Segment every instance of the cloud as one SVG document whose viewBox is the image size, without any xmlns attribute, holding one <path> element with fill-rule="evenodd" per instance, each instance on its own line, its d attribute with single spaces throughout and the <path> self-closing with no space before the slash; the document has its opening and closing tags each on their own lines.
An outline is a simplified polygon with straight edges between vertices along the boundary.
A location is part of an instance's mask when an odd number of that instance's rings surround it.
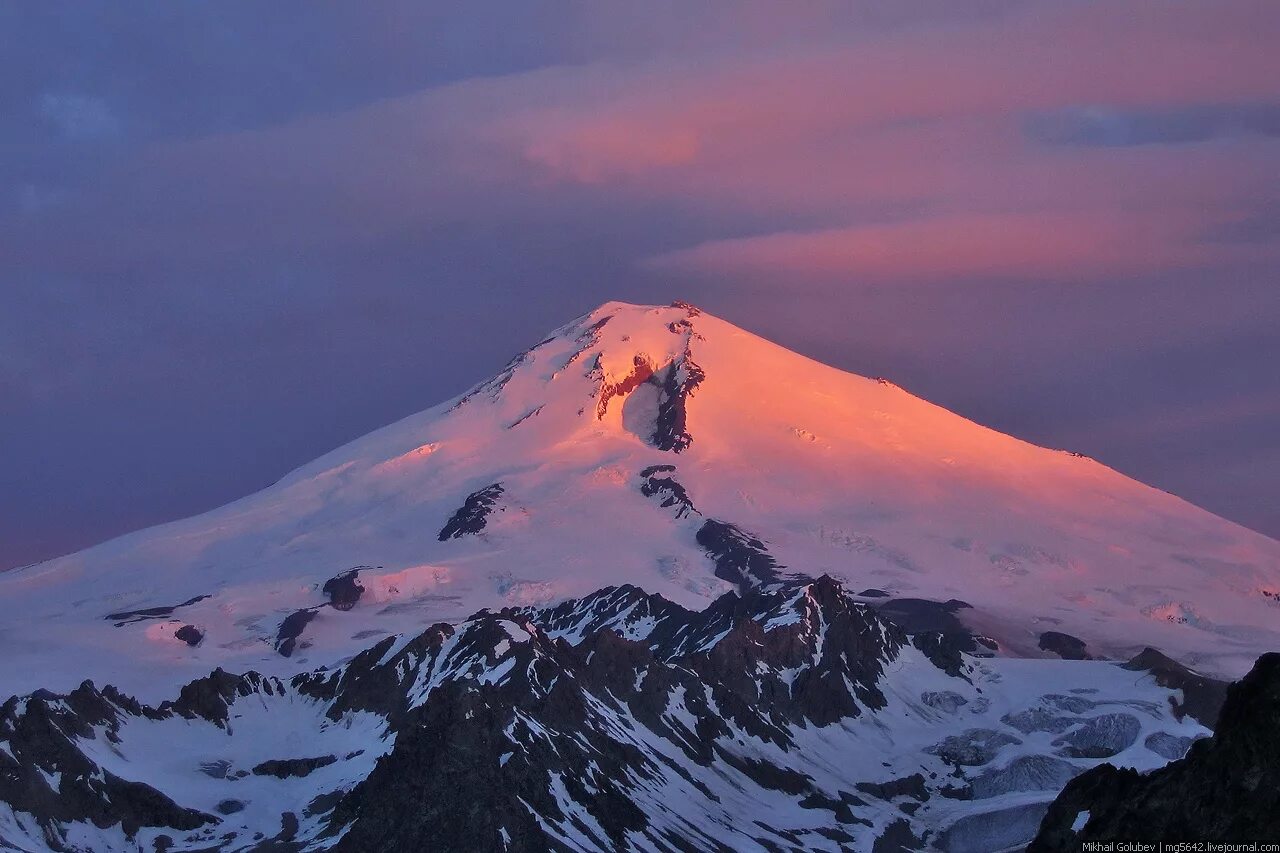
<svg viewBox="0 0 1280 853">
<path fill-rule="evenodd" d="M 134 263 L 139 255 L 171 258 L 360 244 L 390 232 L 413 233 L 450 223 L 563 217 L 567 224 L 589 210 L 628 220 L 660 203 L 670 218 L 698 217 L 721 238 L 746 232 L 843 229 L 851 223 L 982 215 L 986 211 L 1143 219 L 1167 207 L 1210 210 L 1248 208 L 1278 190 L 1271 137 L 1223 138 L 1216 131 L 1175 157 L 1128 157 L 1124 148 L 1045 144 L 1027 136 L 1027 115 L 1079 117 L 1082 102 L 1126 117 L 1198 115 L 1204 103 L 1220 104 L 1218 117 L 1253 115 L 1233 104 L 1280 98 L 1280 75 L 1272 44 L 1280 38 L 1280 25 L 1265 3 L 1224 0 L 1212 3 L 991 3 L 983 16 L 956 16 L 937 3 L 916 4 L 898 18 L 824 38 L 823 27 L 847 25 L 831 4 L 799 22 L 787 18 L 781 47 L 760 38 L 781 8 L 757 3 L 729 43 L 701 52 L 563 65 L 461 81 L 268 128 L 150 144 L 85 188 L 88 200 L 39 232 L 0 222 L 0 252 L 46 264 Z M 65 110 L 68 127 L 91 126 L 81 111 Z M 78 233 L 82 255 L 57 251 Z M 671 38 L 667 19 L 649 39 Z M 1089 137 L 1068 125 L 1059 138 Z M 598 13 L 584 29 L 606 29 Z"/>
<path fill-rule="evenodd" d="M 682 145 L 686 157 L 652 159 L 653 172 L 673 171 L 672 181 L 681 182 L 750 156 L 752 165 L 767 169 L 769 156 L 805 156 L 823 138 L 838 150 L 854 134 L 923 122 L 1014 119 L 1029 111 L 1069 111 L 1083 104 L 1140 117 L 1142 110 L 1163 110 L 1175 120 L 1181 107 L 1220 102 L 1219 114 L 1245 117 L 1247 110 L 1234 104 L 1280 96 L 1273 42 L 1280 37 L 1278 18 L 1263 3 L 1226 1 L 1220 4 L 1025 4 L 1022 15 L 929 29 L 911 29 L 876 40 L 859 39 L 682 61 L 667 58 L 638 66 L 584 70 L 595 81 L 575 98 L 552 96 L 553 106 L 540 108 L 548 93 L 531 89 L 519 120 L 509 124 L 533 159 L 570 181 L 583 178 L 578 163 L 591 162 L 590 179 L 616 164 L 619 174 L 633 175 L 635 149 L 664 148 L 669 139 L 697 140 L 697 151 Z M 547 145 L 558 153 L 553 159 L 538 156 Z"/>
<path fill-rule="evenodd" d="M 1124 146 L 1198 143 L 1218 138 L 1240 136 L 1280 137 L 1280 103 L 1257 104 L 1209 104 L 1162 110 L 1120 110 L 1103 107 L 1077 107 L 1046 113 L 1035 113 L 1027 117 L 1024 125 L 1029 136 L 1038 141 L 1054 144 L 1094 146 Z"/>
<path fill-rule="evenodd" d="M 1194 267 L 1230 259 L 1234 255 L 1219 245 L 1200 241 L 1196 217 L 1168 215 L 1161 219 L 1124 217 L 1108 210 L 1093 213 L 961 215 L 804 232 L 784 232 L 707 242 L 647 259 L 647 265 L 660 270 L 758 278 L 764 276 L 839 277 L 882 281 L 887 280 L 999 277 L 1077 280 Z"/>
</svg>

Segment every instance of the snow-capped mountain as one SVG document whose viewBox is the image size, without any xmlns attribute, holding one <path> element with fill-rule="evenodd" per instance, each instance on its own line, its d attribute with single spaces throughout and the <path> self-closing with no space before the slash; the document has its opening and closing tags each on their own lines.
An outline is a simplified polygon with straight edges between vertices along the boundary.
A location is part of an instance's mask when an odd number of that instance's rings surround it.
<svg viewBox="0 0 1280 853">
<path fill-rule="evenodd" d="M 23 849 L 682 849 L 997 849 L 1029 841 L 1053 793 L 1099 759 L 1148 770 L 1178 756 L 1213 724 L 1224 685 L 1280 641 L 1280 544 L 1077 455 L 1037 447 L 977 425 L 883 381 L 844 373 L 790 352 L 682 303 L 661 307 L 609 303 L 554 332 L 466 394 L 339 448 L 257 494 L 197 517 L 132 534 L 66 557 L 0 575 L 0 696 L 18 696 L 0 709 L 0 843 Z"/>
<path fill-rule="evenodd" d="M 889 384 L 827 368 L 689 307 L 648 307 L 609 303 L 553 333 L 468 393 L 333 451 L 259 493 L 201 516 L 135 533 L 73 555 L 0 575 L 0 616 L 6 651 L 0 663 L 0 681 L 10 692 L 73 687 L 86 673 L 155 699 L 217 666 L 286 676 L 302 668 L 333 664 L 362 649 L 372 637 L 466 617 L 482 607 L 549 603 L 627 582 L 698 609 L 744 580 L 830 573 L 855 589 L 970 604 L 960 619 L 996 638 L 1011 655 L 1039 655 L 1039 634 L 1051 630 L 1085 639 L 1092 653 L 1126 657 L 1149 645 L 1210 671 L 1239 676 L 1263 649 L 1280 647 L 1280 544 L 1070 453 L 1041 449 L 972 423 Z M 323 584 L 355 567 L 364 593 L 351 610 L 316 609 L 287 660 L 276 649 L 281 624 L 293 613 L 330 601 Z M 700 535 L 759 540 L 762 566 L 744 571 L 717 567 Z M 187 624 L 200 633 L 196 646 L 175 635 Z"/>
</svg>

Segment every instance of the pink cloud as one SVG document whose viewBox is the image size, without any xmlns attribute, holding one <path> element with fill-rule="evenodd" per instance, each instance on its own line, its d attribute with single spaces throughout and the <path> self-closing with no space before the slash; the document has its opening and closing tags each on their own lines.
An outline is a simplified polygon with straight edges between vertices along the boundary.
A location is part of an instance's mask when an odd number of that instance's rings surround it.
<svg viewBox="0 0 1280 853">
<path fill-rule="evenodd" d="M 67 234 L 80 234 L 84 267 L 133 263 L 144 254 L 178 260 L 213 251 L 242 254 L 256 247 L 318 251 L 449 223 L 581 216 L 651 216 L 655 204 L 720 225 L 721 234 L 768 228 L 820 232 L 756 239 L 749 250 L 777 259 L 810 245 L 830 266 L 848 262 L 850 241 L 871 269 L 869 239 L 886 240 L 910 227 L 931 245 L 945 245 L 949 231 L 978 232 L 956 246 L 969 268 L 992 270 L 980 247 L 999 247 L 1001 233 L 1044 233 L 1034 254 L 1009 236 L 1003 267 L 1029 275 L 1033 255 L 1053 265 L 1071 246 L 1100 252 L 1107 270 L 1163 268 L 1180 260 L 1200 264 L 1212 252 L 1182 245 L 1185 236 L 1280 194 L 1274 139 L 1124 150 L 1053 147 L 1027 140 L 1020 121 L 1025 112 L 1096 103 L 1132 108 L 1280 99 L 1280 21 L 1272 3 L 1233 1 L 1023 3 L 1014 14 L 942 15 L 948 4 L 936 4 L 928 23 L 824 35 L 843 4 L 825 4 L 808 23 L 787 19 L 782 47 L 771 46 L 770 4 L 754 4 L 740 42 L 651 54 L 644 59 L 562 66 L 451 84 L 346 112 L 255 131 L 154 146 L 76 200 L 46 214 L 59 223 L 0 222 L 0 256 L 59 264 Z M 724 256 L 738 240 L 688 250 L 683 262 Z M 906 215 L 920 220 L 909 225 L 871 226 Z M 1128 257 L 1144 244 L 1155 254 L 1144 262 Z M 648 43 L 667 43 L 668 33 L 650 33 Z M 1133 239 L 1112 248 L 1109 233 Z M 171 199 L 193 199 L 175 214 Z M 933 261 L 915 260 L 916 275 Z"/>
<path fill-rule="evenodd" d="M 741 276 L 855 277 L 873 280 L 960 278 L 980 276 L 1086 279 L 1198 266 L 1230 259 L 1236 253 L 1196 241 L 1201 222 L 1196 216 L 1130 217 L 1102 211 L 1090 213 L 959 215 L 895 223 L 800 232 L 781 232 L 758 236 L 712 241 L 652 258 L 647 263 L 656 269 Z"/>
<path fill-rule="evenodd" d="M 831 45 L 809 44 L 775 53 L 757 52 L 683 63 L 664 60 L 627 68 L 592 69 L 597 78 L 576 97 L 556 98 L 550 109 L 531 96 L 515 117 L 503 120 L 503 131 L 532 168 L 566 181 L 596 182 L 605 177 L 654 180 L 676 187 L 757 184 L 748 168 L 765 176 L 778 160 L 811 156 L 815 148 L 831 147 L 824 159 L 835 162 L 839 149 L 861 134 L 911 130 L 910 123 L 998 119 L 1025 112 L 1100 102 L 1122 107 L 1173 107 L 1204 102 L 1243 101 L 1280 97 L 1280 62 L 1273 47 L 1280 39 L 1280 18 L 1267 3 L 1224 0 L 1210 3 L 1116 3 L 1030 4 L 1022 15 L 932 29 L 911 29 L 890 37 Z M 915 127 L 916 134 L 926 137 L 934 128 Z M 742 166 L 725 176 L 726 164 Z M 844 168 L 857 168 L 851 157 Z"/>
</svg>

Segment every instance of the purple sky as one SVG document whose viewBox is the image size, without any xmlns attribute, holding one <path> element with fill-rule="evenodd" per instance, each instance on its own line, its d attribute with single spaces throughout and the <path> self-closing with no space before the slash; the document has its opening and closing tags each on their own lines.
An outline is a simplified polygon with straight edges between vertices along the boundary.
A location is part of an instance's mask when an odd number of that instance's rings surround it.
<svg viewBox="0 0 1280 853">
<path fill-rule="evenodd" d="M 466 389 L 551 328 L 609 298 L 651 303 L 683 298 L 805 354 L 864 375 L 882 375 L 965 416 L 1040 444 L 1073 449 L 1272 536 L 1280 536 L 1280 50 L 1280 7 L 1272 0 L 1085 2 L 1078 0 L 890 0 L 795 3 L 573 2 L 103 3 L 0 6 L 0 567 L 35 561 L 135 528 L 207 509 L 254 490 L 342 442 Z"/>
</svg>

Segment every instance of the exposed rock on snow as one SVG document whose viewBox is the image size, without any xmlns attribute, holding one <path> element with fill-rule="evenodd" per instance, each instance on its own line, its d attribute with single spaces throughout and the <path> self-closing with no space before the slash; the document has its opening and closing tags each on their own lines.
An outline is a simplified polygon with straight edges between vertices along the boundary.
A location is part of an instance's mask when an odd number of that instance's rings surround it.
<svg viewBox="0 0 1280 853">
<path fill-rule="evenodd" d="M 273 759 L 262 762 L 253 768 L 252 774 L 262 776 L 271 776 L 281 779 L 293 777 L 305 777 L 315 770 L 337 762 L 336 756 L 329 755 L 312 758 Z"/>
<path fill-rule="evenodd" d="M 190 646 L 194 647 L 200 645 L 204 637 L 203 632 L 194 625 L 184 624 L 175 631 L 175 637 Z"/>
<path fill-rule="evenodd" d="M 688 430 L 688 400 L 706 377 L 704 371 L 693 360 L 688 347 L 680 360 L 667 368 L 660 380 L 661 391 L 656 419 L 650 441 L 657 449 L 679 453 L 687 449 L 694 439 Z"/>
<path fill-rule="evenodd" d="M 358 582 L 359 568 L 355 568 L 336 576 L 326 581 L 322 588 L 322 592 L 328 596 L 330 605 L 337 610 L 346 611 L 351 610 L 359 600 L 364 591 L 364 587 Z"/>
<path fill-rule="evenodd" d="M 654 465 L 646 468 L 639 473 L 642 479 L 641 492 L 647 497 L 658 497 L 661 507 L 675 507 L 675 518 L 680 519 L 695 515 L 700 515 L 684 487 L 674 477 L 675 465 Z"/>
<path fill-rule="evenodd" d="M 1083 640 L 1065 633 L 1054 631 L 1048 631 L 1040 634 L 1039 641 L 1039 648 L 1056 654 L 1063 659 L 1072 660 L 1088 660 L 1093 658 L 1087 651 L 1087 644 Z"/>
<path fill-rule="evenodd" d="M 279 627 L 274 645 L 278 653 L 285 657 L 290 657 L 298 644 L 298 639 L 311 621 L 316 617 L 318 608 L 309 608 L 296 611 L 285 618 Z"/>
<path fill-rule="evenodd" d="M 745 589 L 755 584 L 776 582 L 779 578 L 779 565 L 761 540 L 746 533 L 733 524 L 709 518 L 698 530 L 696 536 L 697 542 L 708 552 L 715 564 L 715 575 Z"/>
<path fill-rule="evenodd" d="M 205 594 L 195 596 L 180 604 L 171 606 L 159 606 L 107 614 L 104 618 L 110 621 L 117 622 L 117 628 L 133 622 L 161 618 L 171 615 L 177 609 L 194 605 L 212 596 Z"/>
<path fill-rule="evenodd" d="M 488 518 L 504 489 L 501 483 L 494 483 L 468 495 L 463 504 L 452 516 L 438 534 L 438 540 L 442 542 L 469 534 L 476 534 L 485 528 Z"/>
<path fill-rule="evenodd" d="M 963 667 L 962 654 L 986 656 L 996 649 L 994 642 L 969 630 L 954 614 L 972 607 L 967 602 L 953 599 L 944 602 L 910 598 L 889 599 L 877 607 L 882 617 L 902 627 L 913 638 L 913 643 L 937 665 L 952 675 L 961 675 Z"/>
</svg>

